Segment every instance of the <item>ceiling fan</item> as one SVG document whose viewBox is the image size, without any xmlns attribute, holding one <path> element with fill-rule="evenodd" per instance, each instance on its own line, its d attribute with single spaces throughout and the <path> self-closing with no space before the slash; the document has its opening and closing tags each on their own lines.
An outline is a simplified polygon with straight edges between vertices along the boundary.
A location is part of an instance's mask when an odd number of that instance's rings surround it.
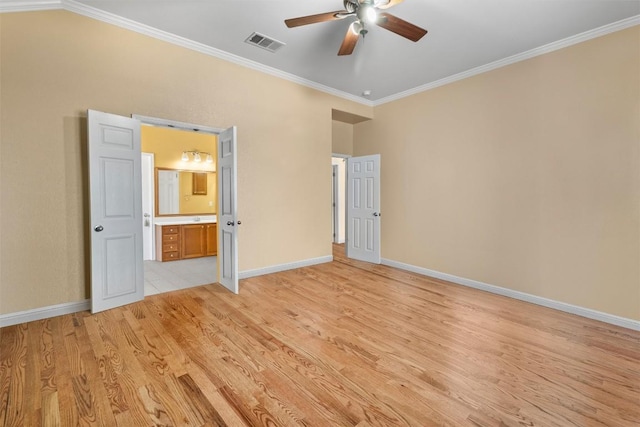
<svg viewBox="0 0 640 427">
<path fill-rule="evenodd" d="M 344 10 L 324 13 L 285 20 L 285 24 L 290 28 L 316 23 L 345 19 L 352 16 L 357 19 L 350 24 L 341 46 L 338 55 L 351 55 L 361 34 L 364 38 L 367 33 L 366 25 L 374 24 L 415 42 L 421 39 L 428 31 L 386 12 L 382 11 L 402 2 L 404 0 L 343 0 Z"/>
</svg>

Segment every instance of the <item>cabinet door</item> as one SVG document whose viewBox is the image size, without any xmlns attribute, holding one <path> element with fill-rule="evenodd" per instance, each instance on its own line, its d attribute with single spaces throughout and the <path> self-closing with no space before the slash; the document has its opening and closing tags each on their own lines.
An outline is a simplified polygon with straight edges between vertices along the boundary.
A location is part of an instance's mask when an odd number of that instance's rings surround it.
<svg viewBox="0 0 640 427">
<path fill-rule="evenodd" d="M 217 255 L 217 224 L 206 224 L 206 241 L 207 255 L 212 256 Z"/>
<path fill-rule="evenodd" d="M 192 224 L 188 225 L 182 225 L 182 234 L 181 238 L 182 248 L 182 259 L 206 256 L 206 237 L 205 226 L 202 224 Z"/>
<path fill-rule="evenodd" d="M 193 178 L 192 179 L 192 195 L 207 195 L 207 173 L 197 173 L 192 173 Z"/>
</svg>

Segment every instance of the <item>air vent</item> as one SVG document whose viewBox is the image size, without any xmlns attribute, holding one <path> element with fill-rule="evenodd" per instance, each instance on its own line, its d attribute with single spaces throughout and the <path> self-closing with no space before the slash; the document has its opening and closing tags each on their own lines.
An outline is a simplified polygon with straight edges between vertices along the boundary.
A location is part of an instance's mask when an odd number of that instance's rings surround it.
<svg viewBox="0 0 640 427">
<path fill-rule="evenodd" d="M 286 44 L 268 37 L 258 33 L 254 32 L 245 41 L 245 42 L 267 50 L 271 52 L 275 52 Z"/>
</svg>

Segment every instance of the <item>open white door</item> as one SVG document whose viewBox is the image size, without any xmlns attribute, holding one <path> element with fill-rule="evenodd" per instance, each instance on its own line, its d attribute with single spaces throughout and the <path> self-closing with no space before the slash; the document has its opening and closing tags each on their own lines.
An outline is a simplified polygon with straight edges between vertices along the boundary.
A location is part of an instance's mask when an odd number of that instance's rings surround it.
<svg viewBox="0 0 640 427">
<path fill-rule="evenodd" d="M 91 297 L 93 313 L 135 302 L 144 299 L 143 256 L 143 231 L 141 183 L 140 122 L 135 119 L 89 110 L 88 115 L 88 140 L 91 224 Z"/>
<path fill-rule="evenodd" d="M 238 262 L 237 234 L 240 223 L 237 218 L 237 196 L 236 189 L 237 185 L 236 134 L 236 127 L 232 127 L 221 132 L 218 136 L 218 155 L 217 168 L 218 190 L 218 208 L 217 219 L 218 223 L 219 261 L 219 280 L 221 284 L 231 291 L 237 294 L 239 290 L 238 279 Z"/>
<path fill-rule="evenodd" d="M 142 199 L 143 221 L 143 260 L 155 260 L 155 248 L 153 224 L 154 220 L 154 153 L 141 153 L 142 179 Z"/>
<path fill-rule="evenodd" d="M 381 262 L 380 247 L 380 154 L 367 156 L 347 158 L 347 235 L 346 256 L 351 258 L 378 264 Z"/>
</svg>

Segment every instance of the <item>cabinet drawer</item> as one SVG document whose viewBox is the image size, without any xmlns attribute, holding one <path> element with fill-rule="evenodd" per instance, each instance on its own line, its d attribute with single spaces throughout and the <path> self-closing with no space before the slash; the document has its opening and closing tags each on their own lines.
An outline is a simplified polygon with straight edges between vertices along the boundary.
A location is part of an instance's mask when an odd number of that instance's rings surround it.
<svg viewBox="0 0 640 427">
<path fill-rule="evenodd" d="M 163 261 L 175 260 L 180 259 L 179 254 L 177 251 L 175 252 L 164 252 L 163 255 Z"/>
<path fill-rule="evenodd" d="M 173 243 L 164 243 L 163 246 L 163 252 L 177 252 L 179 249 L 179 243 L 177 242 Z"/>
<path fill-rule="evenodd" d="M 179 234 L 179 226 L 164 226 L 163 229 L 163 234 Z"/>
<path fill-rule="evenodd" d="M 163 243 L 172 242 L 179 242 L 180 236 L 179 234 L 163 234 L 162 239 L 163 239 Z"/>
</svg>

